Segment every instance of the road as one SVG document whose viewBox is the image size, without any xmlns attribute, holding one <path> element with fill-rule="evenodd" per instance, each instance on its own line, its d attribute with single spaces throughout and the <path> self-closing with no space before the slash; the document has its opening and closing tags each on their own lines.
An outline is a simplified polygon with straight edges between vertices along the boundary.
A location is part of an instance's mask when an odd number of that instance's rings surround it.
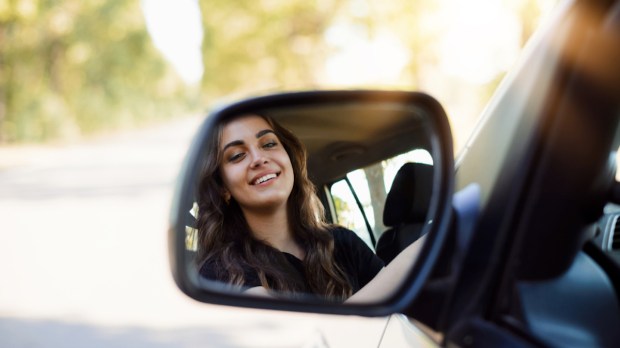
<svg viewBox="0 0 620 348">
<path fill-rule="evenodd" d="M 252 310 L 201 304 L 186 297 L 175 286 L 170 275 L 167 257 L 166 233 L 168 212 L 172 189 L 181 161 L 193 134 L 201 121 L 200 117 L 189 117 L 137 131 L 117 133 L 78 142 L 38 146 L 0 148 L 0 347 L 105 347 L 116 346 L 141 347 L 376 347 L 386 318 L 362 318 Z"/>
</svg>

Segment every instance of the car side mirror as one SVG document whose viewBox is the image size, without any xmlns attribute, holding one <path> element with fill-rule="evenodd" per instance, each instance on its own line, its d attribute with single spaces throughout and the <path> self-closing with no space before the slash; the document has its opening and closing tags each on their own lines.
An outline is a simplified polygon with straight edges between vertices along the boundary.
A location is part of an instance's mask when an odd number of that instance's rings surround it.
<svg viewBox="0 0 620 348">
<path fill-rule="evenodd" d="M 173 197 L 168 238 L 172 273 L 177 286 L 191 298 L 208 303 L 257 308 L 323 313 L 379 316 L 401 311 L 410 304 L 423 287 L 438 258 L 450 224 L 454 171 L 452 141 L 448 119 L 441 105 L 429 95 L 415 92 L 366 91 L 322 91 L 283 93 L 242 100 L 211 112 L 197 133 L 185 159 Z M 335 241 L 318 251 L 300 236 L 294 238 L 302 253 L 300 258 L 282 257 L 277 247 L 255 236 L 240 241 L 231 235 L 247 236 L 255 232 L 246 218 L 250 204 L 225 194 L 216 198 L 218 188 L 228 188 L 221 174 L 224 167 L 222 133 L 236 120 L 252 116 L 268 121 L 267 132 L 256 132 L 257 142 L 266 134 L 282 144 L 290 158 L 294 157 L 283 132 L 290 133 L 306 150 L 307 162 L 291 160 L 292 167 L 299 166 L 295 179 L 306 172 L 315 189 L 312 199 L 318 199 L 324 212 L 315 226 L 325 226 Z M 368 258 L 389 264 L 364 286 L 350 285 L 349 295 L 359 290 L 361 300 L 353 301 L 327 296 L 311 282 L 322 282 L 310 270 L 323 269 L 312 264 L 322 253 L 336 265 L 345 282 L 359 283 L 354 272 L 366 272 L 368 267 L 360 260 Z M 298 264 L 297 271 L 287 263 L 283 274 L 297 274 L 281 282 L 285 288 L 298 277 L 309 284 L 306 290 L 278 290 L 274 276 L 262 269 L 261 263 L 247 260 L 254 257 L 260 259 L 265 255 L 276 259 L 262 263 L 266 268 L 279 267 L 287 260 Z M 248 141 L 234 140 L 231 144 L 248 148 L 226 159 L 240 162 L 253 151 Z M 286 199 L 287 214 L 297 214 L 304 198 Z M 267 292 L 269 296 L 255 295 L 246 284 L 251 276 Z M 273 178 L 279 186 L 280 171 L 248 183 L 252 185 Z M 206 261 L 213 261 L 213 273 L 219 276 L 208 276 L 203 270 Z M 225 224 L 228 232 L 215 237 L 209 234 Z M 252 254 L 256 248 L 252 243 L 258 243 L 266 252 L 257 256 Z M 255 151 L 270 149 L 272 142 L 264 142 Z M 291 230 L 308 227 L 303 221 L 298 226 L 291 222 Z M 371 283 L 382 283 L 373 291 L 368 289 Z M 342 233 L 346 241 L 342 243 L 336 233 Z M 296 192 L 298 183 L 294 180 L 292 192 Z M 378 171 L 380 179 L 371 177 Z"/>
</svg>

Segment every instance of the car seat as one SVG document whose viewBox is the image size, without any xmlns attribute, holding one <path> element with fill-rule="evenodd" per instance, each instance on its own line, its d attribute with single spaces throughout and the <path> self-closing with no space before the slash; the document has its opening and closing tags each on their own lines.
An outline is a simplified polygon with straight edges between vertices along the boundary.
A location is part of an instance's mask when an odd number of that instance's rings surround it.
<svg viewBox="0 0 620 348">
<path fill-rule="evenodd" d="M 383 224 L 389 228 L 380 237 L 376 246 L 376 253 L 387 265 L 404 249 L 422 236 L 425 224 L 433 186 L 433 166 L 425 164 L 408 162 L 402 165 L 395 177 L 386 199 L 383 215 Z"/>
</svg>

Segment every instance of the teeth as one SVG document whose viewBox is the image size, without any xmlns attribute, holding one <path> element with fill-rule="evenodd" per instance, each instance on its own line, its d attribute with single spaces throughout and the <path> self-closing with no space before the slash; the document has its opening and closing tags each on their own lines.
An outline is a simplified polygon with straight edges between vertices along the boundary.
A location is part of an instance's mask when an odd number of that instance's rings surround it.
<svg viewBox="0 0 620 348">
<path fill-rule="evenodd" d="M 268 174 L 260 178 L 255 181 L 255 184 L 259 184 L 271 179 L 275 178 L 276 176 L 276 174 Z"/>
</svg>

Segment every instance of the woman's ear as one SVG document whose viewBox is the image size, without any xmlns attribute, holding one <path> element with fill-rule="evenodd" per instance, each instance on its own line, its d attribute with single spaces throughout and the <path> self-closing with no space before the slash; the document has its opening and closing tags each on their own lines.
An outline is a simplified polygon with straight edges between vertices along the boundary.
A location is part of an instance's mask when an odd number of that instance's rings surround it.
<svg viewBox="0 0 620 348">
<path fill-rule="evenodd" d="M 231 195 L 229 191 L 225 189 L 223 189 L 222 192 L 222 196 L 224 200 L 227 205 L 229 204 L 231 199 Z"/>
</svg>

